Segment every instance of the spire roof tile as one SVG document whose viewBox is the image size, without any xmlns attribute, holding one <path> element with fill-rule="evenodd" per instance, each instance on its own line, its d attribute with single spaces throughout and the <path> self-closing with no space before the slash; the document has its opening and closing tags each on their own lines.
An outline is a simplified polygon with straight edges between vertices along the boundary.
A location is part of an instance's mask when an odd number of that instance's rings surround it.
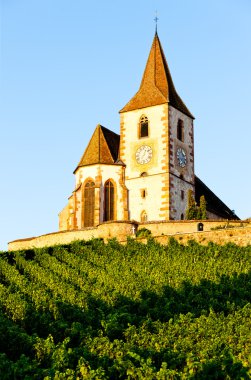
<svg viewBox="0 0 251 380">
<path fill-rule="evenodd" d="M 164 53 L 157 33 L 156 31 L 153 41 L 139 90 L 120 112 L 125 112 L 141 108 L 168 103 L 185 114 L 192 118 L 194 118 L 182 100 L 177 93 L 174 85 L 172 79 Z"/>
<path fill-rule="evenodd" d="M 120 136 L 117 134 L 104 127 L 99 124 L 96 128 L 84 153 L 80 160 L 78 165 L 74 172 L 75 173 L 78 168 L 83 166 L 95 164 L 113 164 L 117 161 L 119 153 L 119 146 Z"/>
</svg>

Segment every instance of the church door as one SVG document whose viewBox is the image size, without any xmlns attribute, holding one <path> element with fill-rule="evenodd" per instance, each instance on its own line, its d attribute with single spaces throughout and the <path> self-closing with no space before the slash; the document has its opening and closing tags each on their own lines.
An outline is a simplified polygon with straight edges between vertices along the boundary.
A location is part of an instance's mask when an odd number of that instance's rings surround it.
<svg viewBox="0 0 251 380">
<path fill-rule="evenodd" d="M 94 218 L 95 198 L 95 184 L 93 181 L 89 181 L 85 186 L 84 191 L 84 227 L 87 227 L 94 226 Z"/>
<path fill-rule="evenodd" d="M 114 220 L 114 187 L 113 183 L 109 180 L 105 183 L 104 201 L 105 201 L 104 208 L 104 221 L 107 221 Z"/>
</svg>

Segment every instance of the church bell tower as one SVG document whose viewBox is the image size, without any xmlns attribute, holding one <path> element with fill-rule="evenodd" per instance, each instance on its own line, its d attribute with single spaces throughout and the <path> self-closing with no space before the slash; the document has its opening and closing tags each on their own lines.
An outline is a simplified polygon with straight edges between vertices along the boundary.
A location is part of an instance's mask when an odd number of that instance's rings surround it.
<svg viewBox="0 0 251 380">
<path fill-rule="evenodd" d="M 190 188 L 194 194 L 195 179 L 194 174 L 194 143 L 193 122 L 194 118 L 176 91 L 159 38 L 156 31 L 153 41 L 139 90 L 123 108 L 120 112 L 120 160 L 126 165 L 125 172 L 125 184 L 128 190 L 129 208 L 129 219 L 141 221 L 178 220 L 184 219 L 187 206 L 187 195 Z"/>
</svg>

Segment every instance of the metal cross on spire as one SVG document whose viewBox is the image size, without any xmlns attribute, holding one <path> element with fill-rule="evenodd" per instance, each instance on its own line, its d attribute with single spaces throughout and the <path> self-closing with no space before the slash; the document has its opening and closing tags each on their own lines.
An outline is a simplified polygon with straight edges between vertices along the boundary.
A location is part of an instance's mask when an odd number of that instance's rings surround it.
<svg viewBox="0 0 251 380">
<path fill-rule="evenodd" d="M 159 19 L 157 13 L 157 9 L 155 13 L 156 13 L 155 19 L 154 17 L 154 20 L 156 24 L 156 29 L 155 30 L 157 34 L 157 24 Z"/>
</svg>

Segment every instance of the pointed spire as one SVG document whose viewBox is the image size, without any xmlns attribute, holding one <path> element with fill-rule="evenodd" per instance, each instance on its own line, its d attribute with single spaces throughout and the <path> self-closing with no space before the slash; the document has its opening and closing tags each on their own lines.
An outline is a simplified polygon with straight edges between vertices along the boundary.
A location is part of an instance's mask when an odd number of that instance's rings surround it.
<svg viewBox="0 0 251 380">
<path fill-rule="evenodd" d="M 78 168 L 82 166 L 90 165 L 95 164 L 113 164 L 117 161 L 118 157 L 119 149 L 119 143 L 120 139 L 119 135 L 100 125 L 97 126 L 84 153 L 77 167 L 74 172 L 75 173 Z"/>
<path fill-rule="evenodd" d="M 167 63 L 159 38 L 156 30 L 146 65 L 139 90 L 120 112 L 124 112 L 146 107 L 163 104 L 168 102 L 171 105 L 182 112 L 193 118 L 193 117 L 177 93 L 173 83 L 172 78 Z"/>
</svg>

